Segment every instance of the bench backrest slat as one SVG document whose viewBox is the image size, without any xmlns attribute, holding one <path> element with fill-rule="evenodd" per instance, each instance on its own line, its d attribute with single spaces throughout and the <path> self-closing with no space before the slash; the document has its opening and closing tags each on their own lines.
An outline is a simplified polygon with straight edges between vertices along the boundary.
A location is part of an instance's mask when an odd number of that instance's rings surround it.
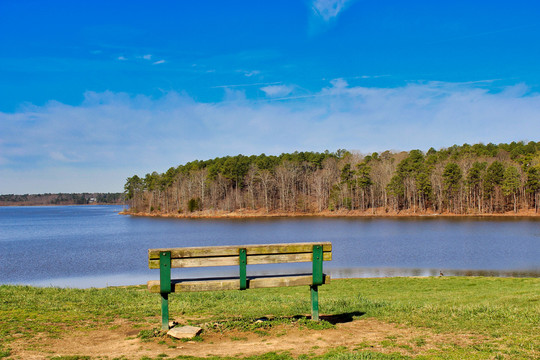
<svg viewBox="0 0 540 360">
<path fill-rule="evenodd" d="M 171 259 L 171 268 L 201 267 L 224 266 L 230 266 L 239 265 L 239 256 L 228 256 L 224 257 L 209 257 L 189 258 Z M 297 254 L 283 254 L 261 255 L 247 255 L 247 265 L 285 263 L 308 262 L 312 262 L 313 257 L 313 253 L 301 253 Z M 149 269 L 159 269 L 159 260 L 149 260 Z M 323 252 L 323 261 L 330 261 L 333 255 L 329 252 Z"/>
<path fill-rule="evenodd" d="M 149 268 L 154 269 L 159 268 L 159 256 L 160 252 L 167 251 L 171 251 L 171 268 L 194 267 L 225 266 L 239 265 L 239 248 L 246 249 L 248 265 L 255 264 L 289 263 L 300 262 L 311 262 L 313 258 L 313 245 L 323 245 L 323 260 L 328 261 L 332 259 L 331 246 L 331 242 L 324 242 L 320 243 L 273 244 L 267 245 L 224 246 L 208 247 L 177 248 L 163 249 L 149 249 Z"/>
</svg>

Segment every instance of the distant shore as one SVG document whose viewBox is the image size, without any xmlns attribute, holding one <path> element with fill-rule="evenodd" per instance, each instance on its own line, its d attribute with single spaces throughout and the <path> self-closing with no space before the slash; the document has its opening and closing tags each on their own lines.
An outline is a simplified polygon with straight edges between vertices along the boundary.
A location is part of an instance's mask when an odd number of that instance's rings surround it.
<svg viewBox="0 0 540 360">
<path fill-rule="evenodd" d="M 95 203 L 81 204 L 72 203 L 50 204 L 28 203 L 0 203 L 0 207 L 47 207 L 68 206 L 94 206 L 98 205 L 100 206 L 105 205 L 122 206 L 126 204 L 122 203 L 103 203 L 93 202 Z"/>
<path fill-rule="evenodd" d="M 232 218 L 236 219 L 247 218 L 264 218 L 287 217 L 325 217 L 329 218 L 348 217 L 512 217 L 535 218 L 540 218 L 540 213 L 535 212 L 534 209 L 522 210 L 516 213 L 512 211 L 501 213 L 472 213 L 466 214 L 444 213 L 438 213 L 430 211 L 415 211 L 410 210 L 398 211 L 387 211 L 384 209 L 369 210 L 365 211 L 357 210 L 345 211 L 347 210 L 331 211 L 327 210 L 325 211 L 312 213 L 300 212 L 285 212 L 275 211 L 267 212 L 264 210 L 252 210 L 242 209 L 230 212 L 214 210 L 206 210 L 187 213 L 142 212 L 132 212 L 128 210 L 122 211 L 118 214 L 146 217 L 181 218 L 179 219 L 220 218 Z"/>
<path fill-rule="evenodd" d="M 82 193 L 55 193 L 33 194 L 24 194 L 20 195 L 16 194 L 10 194 L 0 195 L 0 206 L 54 206 L 77 205 L 121 205 L 125 203 L 124 197 L 124 193 L 111 193 L 86 192 Z"/>
</svg>

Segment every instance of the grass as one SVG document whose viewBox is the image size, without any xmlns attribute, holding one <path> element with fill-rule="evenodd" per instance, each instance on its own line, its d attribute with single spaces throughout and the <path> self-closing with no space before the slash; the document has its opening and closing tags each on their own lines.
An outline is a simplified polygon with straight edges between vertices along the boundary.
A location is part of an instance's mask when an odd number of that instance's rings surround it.
<svg viewBox="0 0 540 360">
<path fill-rule="evenodd" d="M 319 289 L 321 312 L 345 319 L 370 318 L 429 330 L 436 333 L 474 334 L 486 338 L 482 346 L 452 346 L 427 354 L 428 358 L 495 358 L 500 355 L 506 358 L 535 358 L 540 352 L 540 279 L 522 278 L 440 277 L 418 278 L 341 279 Z M 158 295 L 148 293 L 144 286 L 98 289 L 68 289 L 2 285 L 0 289 L 0 358 L 8 358 L 11 354 L 9 344 L 16 338 L 30 338 L 40 333 L 50 337 L 59 337 L 68 329 L 81 329 L 112 328 L 117 318 L 126 319 L 134 329 L 140 329 L 139 336 L 144 341 L 154 341 L 155 333 L 153 329 L 159 326 L 160 300 Z M 170 295 L 170 311 L 172 316 L 189 318 L 194 325 L 205 325 L 208 330 L 225 332 L 232 330 L 264 332 L 277 325 L 287 323 L 302 327 L 319 329 L 332 328 L 332 324 L 326 322 L 314 323 L 302 316 L 310 313 L 309 292 L 303 287 L 243 290 L 242 291 L 210 292 L 174 294 Z M 369 352 L 362 348 L 355 352 L 341 351 L 324 355 L 323 359 L 401 359 L 407 357 Z M 391 338 L 384 341 L 384 346 L 390 349 L 411 346 L 422 347 L 426 342 L 424 338 L 416 338 L 409 344 L 400 344 Z M 291 358 L 285 354 L 269 355 L 268 359 Z M 253 322 L 260 317 L 268 317 L 269 321 Z"/>
</svg>

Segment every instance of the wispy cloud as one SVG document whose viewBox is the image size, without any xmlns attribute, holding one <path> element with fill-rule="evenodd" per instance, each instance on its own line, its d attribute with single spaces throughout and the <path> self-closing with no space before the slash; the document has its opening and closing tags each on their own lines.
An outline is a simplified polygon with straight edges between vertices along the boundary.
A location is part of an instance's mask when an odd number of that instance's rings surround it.
<svg viewBox="0 0 540 360">
<path fill-rule="evenodd" d="M 228 88 L 241 87 L 245 87 L 260 86 L 267 85 L 265 86 L 272 85 L 281 84 L 281 82 L 263 82 L 261 83 L 253 83 L 235 84 L 219 85 L 211 87 L 212 88 Z"/>
<path fill-rule="evenodd" d="M 77 156 L 74 157 L 56 150 L 54 151 L 49 152 L 48 156 L 53 160 L 62 163 L 76 163 L 80 161 L 77 157 Z"/>
<path fill-rule="evenodd" d="M 391 76 L 387 74 L 385 75 L 362 75 L 350 77 L 350 79 L 376 79 L 385 77 L 389 77 Z"/>
<path fill-rule="evenodd" d="M 327 22 L 337 17 L 353 0 L 314 0 L 312 3 L 312 8 L 313 12 L 317 15 L 323 20 Z"/>
<path fill-rule="evenodd" d="M 146 61 L 152 61 L 152 58 L 155 57 L 151 54 L 146 54 L 141 56 L 139 55 L 133 56 L 132 58 L 138 61 Z M 166 60 L 162 59 L 154 61 L 150 64 L 155 65 L 157 65 L 162 64 L 166 62 Z M 123 61 L 127 61 L 128 59 L 129 58 L 123 55 L 122 55 L 118 57 L 117 56 L 117 60 Z"/>
<path fill-rule="evenodd" d="M 338 17 L 346 8 L 352 4 L 356 0 L 312 0 L 310 9 L 311 15 L 309 19 L 309 26 L 308 31 L 311 36 L 325 31 L 335 24 Z"/>
<path fill-rule="evenodd" d="M 197 159 L 204 159 L 233 154 L 275 154 L 298 150 L 324 151 L 345 148 L 368 152 L 389 149 L 425 149 L 455 144 L 483 142 L 504 142 L 516 140 L 539 140 L 530 137 L 540 133 L 540 94 L 532 92 L 523 84 L 514 85 L 495 93 L 476 84 L 436 83 L 413 83 L 399 88 L 381 88 L 350 86 L 344 79 L 335 79 L 329 86 L 309 96 L 290 96 L 288 101 L 262 101 L 246 98 L 244 91 L 229 90 L 225 100 L 217 103 L 200 102 L 185 94 L 171 92 L 160 98 L 109 92 L 100 93 L 88 92 L 80 105 L 74 106 L 52 101 L 42 106 L 28 106 L 14 113 L 0 113 L 0 141 L 2 192 L 15 192 L 22 173 L 31 173 L 39 179 L 50 179 L 42 185 L 56 186 L 54 171 L 64 174 L 69 168 L 75 174 L 99 173 L 99 178 L 92 178 L 96 184 L 115 183 L 119 192 L 126 176 L 153 171 L 164 171 L 171 166 Z M 290 91 L 285 85 L 264 86 L 269 97 Z M 68 179 L 75 180 L 80 175 L 73 175 Z"/>
<path fill-rule="evenodd" d="M 294 90 L 294 86 L 280 85 L 271 85 L 263 87 L 261 89 L 267 96 L 272 97 L 283 97 L 288 95 Z"/>
<path fill-rule="evenodd" d="M 249 77 L 260 74 L 260 71 L 256 70 L 252 70 L 254 71 L 246 71 L 244 72 L 244 76 Z"/>
</svg>

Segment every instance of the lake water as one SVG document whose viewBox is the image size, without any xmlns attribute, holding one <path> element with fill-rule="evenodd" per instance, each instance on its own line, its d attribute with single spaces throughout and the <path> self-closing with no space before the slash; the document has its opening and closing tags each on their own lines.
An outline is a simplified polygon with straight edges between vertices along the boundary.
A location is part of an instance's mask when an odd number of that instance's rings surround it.
<svg viewBox="0 0 540 360">
<path fill-rule="evenodd" d="M 57 207 L 0 207 L 0 284 L 25 284 L 45 286 L 92 287 L 139 284 L 159 277 L 159 270 L 148 270 L 147 253 L 148 248 L 293 242 L 331 241 L 333 245 L 333 260 L 324 264 L 325 271 L 335 278 L 346 277 L 417 276 L 439 275 L 440 270 L 446 275 L 540 276 L 540 219 L 498 218 L 449 218 L 433 217 L 411 218 L 284 218 L 232 220 L 224 219 L 203 219 L 189 220 L 134 217 L 118 215 L 123 206 L 61 206 Z M 309 271 L 311 266 L 306 264 L 248 266 L 248 272 L 263 273 Z M 188 277 L 207 275 L 233 275 L 239 271 L 233 267 L 220 268 L 202 268 L 175 270 Z"/>
</svg>

